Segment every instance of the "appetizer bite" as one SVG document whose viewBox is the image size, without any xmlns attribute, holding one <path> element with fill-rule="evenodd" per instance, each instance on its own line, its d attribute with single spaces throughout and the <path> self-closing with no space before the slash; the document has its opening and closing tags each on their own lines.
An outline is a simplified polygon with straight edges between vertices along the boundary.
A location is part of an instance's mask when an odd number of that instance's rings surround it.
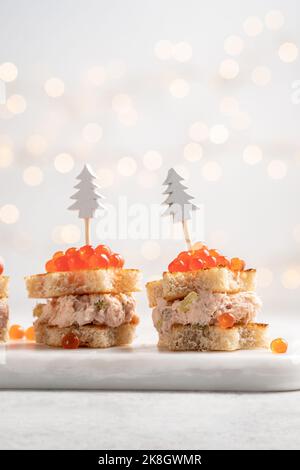
<svg viewBox="0 0 300 470">
<path fill-rule="evenodd" d="M 33 313 L 36 318 L 34 325 L 36 342 L 50 346 L 71 349 L 80 347 L 103 348 L 128 344 L 132 342 L 138 320 L 135 310 L 135 301 L 132 293 L 139 290 L 138 286 L 140 274 L 138 270 L 124 269 L 124 260 L 119 254 L 112 252 L 106 245 L 100 245 L 94 248 L 90 245 L 86 245 L 78 249 L 70 248 L 65 252 L 56 252 L 50 260 L 45 265 L 46 273 L 30 276 L 25 279 L 29 298 L 48 299 L 45 303 L 37 303 Z"/>
<path fill-rule="evenodd" d="M 230 260 L 214 249 L 209 249 L 203 244 L 199 249 L 181 252 L 169 265 L 168 271 L 164 272 L 161 280 L 147 283 L 147 291 L 150 308 L 153 308 L 153 322 L 159 336 L 159 346 L 174 351 L 230 351 L 242 349 L 269 348 L 269 343 L 267 336 L 268 325 L 254 322 L 261 307 L 261 302 L 255 291 L 255 285 L 256 269 L 245 269 L 245 262 L 237 257 Z"/>
</svg>

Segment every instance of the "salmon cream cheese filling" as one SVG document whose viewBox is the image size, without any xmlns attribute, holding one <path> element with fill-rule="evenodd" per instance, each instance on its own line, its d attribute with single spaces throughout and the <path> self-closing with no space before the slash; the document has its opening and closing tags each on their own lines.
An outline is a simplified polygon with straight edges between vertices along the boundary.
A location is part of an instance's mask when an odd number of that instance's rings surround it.
<svg viewBox="0 0 300 470">
<path fill-rule="evenodd" d="M 73 295 L 63 296 L 56 298 L 49 299 L 46 304 L 39 304 L 35 307 L 34 314 L 37 317 L 36 324 L 46 323 L 50 326 L 57 326 L 61 328 L 73 325 L 77 325 L 81 326 L 89 324 L 104 325 L 111 327 L 117 327 L 124 323 L 130 323 L 134 316 L 135 308 L 135 300 L 131 295 L 123 294 L 112 295 L 108 294 L 94 294 L 90 295 Z"/>
<path fill-rule="evenodd" d="M 214 325 L 218 323 L 218 317 L 224 313 L 229 313 L 234 316 L 236 323 L 245 325 L 252 321 L 256 316 L 262 305 L 260 300 L 255 292 L 241 292 L 234 294 L 218 293 L 214 293 L 204 290 L 197 292 L 191 292 L 182 300 L 177 300 L 171 303 L 161 298 L 157 300 L 157 305 L 153 310 L 152 314 L 154 325 L 159 332 L 164 333 L 168 333 L 174 324 L 196 324 L 200 326 Z"/>
</svg>

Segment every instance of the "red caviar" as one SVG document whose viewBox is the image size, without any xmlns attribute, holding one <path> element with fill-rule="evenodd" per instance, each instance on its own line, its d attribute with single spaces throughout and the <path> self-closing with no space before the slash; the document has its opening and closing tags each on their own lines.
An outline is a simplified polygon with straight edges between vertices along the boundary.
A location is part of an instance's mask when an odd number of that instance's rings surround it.
<svg viewBox="0 0 300 470">
<path fill-rule="evenodd" d="M 95 249 L 90 245 L 86 245 L 78 249 L 73 247 L 66 250 L 66 252 L 59 251 L 54 254 L 52 258 L 46 262 L 45 266 L 46 272 L 54 272 L 71 271 L 87 269 L 123 268 L 124 264 L 124 260 L 122 256 L 113 252 L 107 245 L 98 245 Z"/>
<path fill-rule="evenodd" d="M 218 326 L 225 329 L 233 327 L 235 323 L 235 318 L 232 314 L 228 313 L 224 313 L 218 316 Z"/>
<path fill-rule="evenodd" d="M 0 274 L 1 276 L 4 270 L 4 266 L 2 262 L 0 262 Z"/>
<path fill-rule="evenodd" d="M 242 259 L 238 258 L 233 258 L 230 260 L 226 257 L 221 254 L 218 250 L 214 249 L 208 249 L 204 244 L 198 244 L 200 248 L 182 252 L 169 264 L 168 268 L 169 272 L 181 272 L 192 271 L 217 267 L 226 267 L 234 271 L 243 271 L 245 268 L 245 263 Z"/>
<path fill-rule="evenodd" d="M 35 334 L 34 327 L 32 326 L 30 327 L 28 327 L 25 331 L 25 338 L 29 341 L 34 341 L 35 339 Z"/>
<path fill-rule="evenodd" d="M 286 352 L 288 348 L 288 343 L 282 338 L 275 338 L 271 343 L 270 347 L 272 352 L 274 353 L 281 354 Z"/>
<path fill-rule="evenodd" d="M 64 349 L 76 349 L 79 347 L 80 341 L 78 337 L 78 336 L 71 332 L 63 336 L 61 344 Z"/>
<path fill-rule="evenodd" d="M 24 336 L 24 331 L 20 325 L 16 324 L 15 324 L 11 326 L 9 330 L 9 335 L 10 339 L 17 340 L 22 339 Z"/>
</svg>

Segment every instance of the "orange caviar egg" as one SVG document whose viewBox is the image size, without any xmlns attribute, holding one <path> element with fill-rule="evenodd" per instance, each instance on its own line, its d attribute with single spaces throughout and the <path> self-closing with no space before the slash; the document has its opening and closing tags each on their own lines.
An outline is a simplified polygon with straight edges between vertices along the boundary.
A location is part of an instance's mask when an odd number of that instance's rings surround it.
<svg viewBox="0 0 300 470">
<path fill-rule="evenodd" d="M 35 339 L 35 334 L 34 327 L 32 326 L 30 327 L 28 327 L 25 331 L 25 336 L 28 341 L 34 341 Z"/>
<path fill-rule="evenodd" d="M 74 247 L 70 247 L 72 248 L 67 249 L 65 253 L 66 256 L 69 256 L 75 254 L 77 251 L 78 250 Z"/>
<path fill-rule="evenodd" d="M 79 347 L 80 341 L 78 337 L 78 336 L 71 332 L 63 336 L 61 344 L 64 349 L 76 349 Z"/>
<path fill-rule="evenodd" d="M 278 354 L 286 353 L 286 352 L 288 348 L 288 343 L 282 338 L 275 338 L 271 343 L 270 347 L 272 352 Z"/>
<path fill-rule="evenodd" d="M 221 256 L 218 250 L 214 249 L 209 249 L 209 253 L 211 257 L 212 256 L 216 258 L 220 257 Z"/>
<path fill-rule="evenodd" d="M 45 266 L 46 272 L 55 272 L 56 270 L 56 265 L 55 260 L 50 260 L 46 262 Z"/>
<path fill-rule="evenodd" d="M 245 266 L 245 262 L 242 260 L 238 258 L 232 258 L 230 264 L 230 268 L 235 271 L 240 271 L 244 270 Z"/>
<path fill-rule="evenodd" d="M 87 268 L 87 264 L 85 260 L 83 259 L 82 258 L 78 252 L 68 256 L 68 267 L 70 271 L 74 271 L 78 270 L 85 269 Z"/>
<path fill-rule="evenodd" d="M 225 329 L 233 327 L 235 323 L 235 318 L 232 314 L 228 313 L 223 313 L 218 316 L 218 326 Z"/>
<path fill-rule="evenodd" d="M 19 340 L 23 338 L 24 336 L 24 331 L 20 325 L 16 324 L 15 324 L 11 326 L 9 330 L 9 335 L 10 339 L 17 340 Z"/>
<path fill-rule="evenodd" d="M 196 270 L 203 269 L 204 267 L 204 263 L 202 259 L 198 257 L 192 257 L 190 261 L 189 262 L 189 269 L 192 270 Z"/>
<path fill-rule="evenodd" d="M 0 262 L 0 274 L 1 276 L 4 270 L 4 266 L 2 262 Z"/>
<path fill-rule="evenodd" d="M 94 250 L 92 246 L 90 245 L 85 245 L 79 249 L 79 253 L 82 258 L 87 258 L 93 255 L 94 254 Z"/>
<path fill-rule="evenodd" d="M 55 266 L 57 271 L 68 271 L 69 269 L 69 260 L 67 256 L 64 255 L 59 257 L 54 260 Z"/>
<path fill-rule="evenodd" d="M 112 253 L 111 249 L 108 246 L 104 245 L 98 245 L 94 250 L 96 254 L 103 254 L 107 256 L 110 256 Z"/>
<path fill-rule="evenodd" d="M 115 253 L 111 255 L 110 254 L 109 259 L 110 267 L 114 267 L 121 268 L 124 266 L 124 260 L 123 258 L 120 254 L 116 253 Z"/>
<path fill-rule="evenodd" d="M 204 267 L 207 268 L 212 268 L 217 266 L 217 262 L 215 257 L 211 256 L 207 256 L 209 257 L 204 257 L 202 258 L 204 263 Z"/>
<path fill-rule="evenodd" d="M 217 266 L 224 267 L 230 267 L 230 261 L 227 257 L 223 256 L 219 256 L 216 258 L 217 264 Z"/>
<path fill-rule="evenodd" d="M 63 256 L 64 254 L 64 252 L 62 251 L 59 251 L 55 252 L 52 258 L 54 260 L 58 259 L 58 258 Z"/>
<path fill-rule="evenodd" d="M 188 267 L 187 263 L 182 260 L 178 259 L 175 259 L 169 264 L 168 268 L 169 272 L 182 272 L 187 271 Z"/>
<path fill-rule="evenodd" d="M 109 264 L 109 260 L 107 256 L 104 254 L 93 254 L 88 260 L 88 267 L 92 269 L 97 268 L 108 268 Z"/>
</svg>

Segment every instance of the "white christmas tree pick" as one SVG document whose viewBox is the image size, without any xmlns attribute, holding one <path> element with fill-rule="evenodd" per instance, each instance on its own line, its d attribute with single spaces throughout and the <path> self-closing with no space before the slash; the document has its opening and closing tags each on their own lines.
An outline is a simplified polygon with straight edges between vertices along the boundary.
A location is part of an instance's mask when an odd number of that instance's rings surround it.
<svg viewBox="0 0 300 470">
<path fill-rule="evenodd" d="M 75 187 L 77 190 L 75 194 L 70 197 L 75 201 L 68 209 L 78 211 L 79 218 L 84 219 L 85 225 L 85 238 L 86 244 L 90 244 L 90 220 L 96 216 L 96 212 L 100 209 L 105 210 L 105 207 L 99 201 L 106 198 L 97 191 L 101 187 L 95 182 L 97 177 L 94 173 L 90 166 L 86 164 L 80 174 L 75 178 L 80 181 Z"/>
<path fill-rule="evenodd" d="M 184 235 L 188 249 L 188 250 L 192 250 L 192 243 L 189 231 L 188 222 L 191 218 L 192 211 L 199 209 L 198 207 L 191 202 L 194 198 L 184 191 L 188 188 L 182 184 L 183 179 L 172 167 L 168 172 L 167 178 L 162 184 L 167 187 L 163 194 L 169 195 L 163 203 L 169 205 L 163 215 L 171 215 L 174 223 L 181 222 L 183 226 Z"/>
</svg>

